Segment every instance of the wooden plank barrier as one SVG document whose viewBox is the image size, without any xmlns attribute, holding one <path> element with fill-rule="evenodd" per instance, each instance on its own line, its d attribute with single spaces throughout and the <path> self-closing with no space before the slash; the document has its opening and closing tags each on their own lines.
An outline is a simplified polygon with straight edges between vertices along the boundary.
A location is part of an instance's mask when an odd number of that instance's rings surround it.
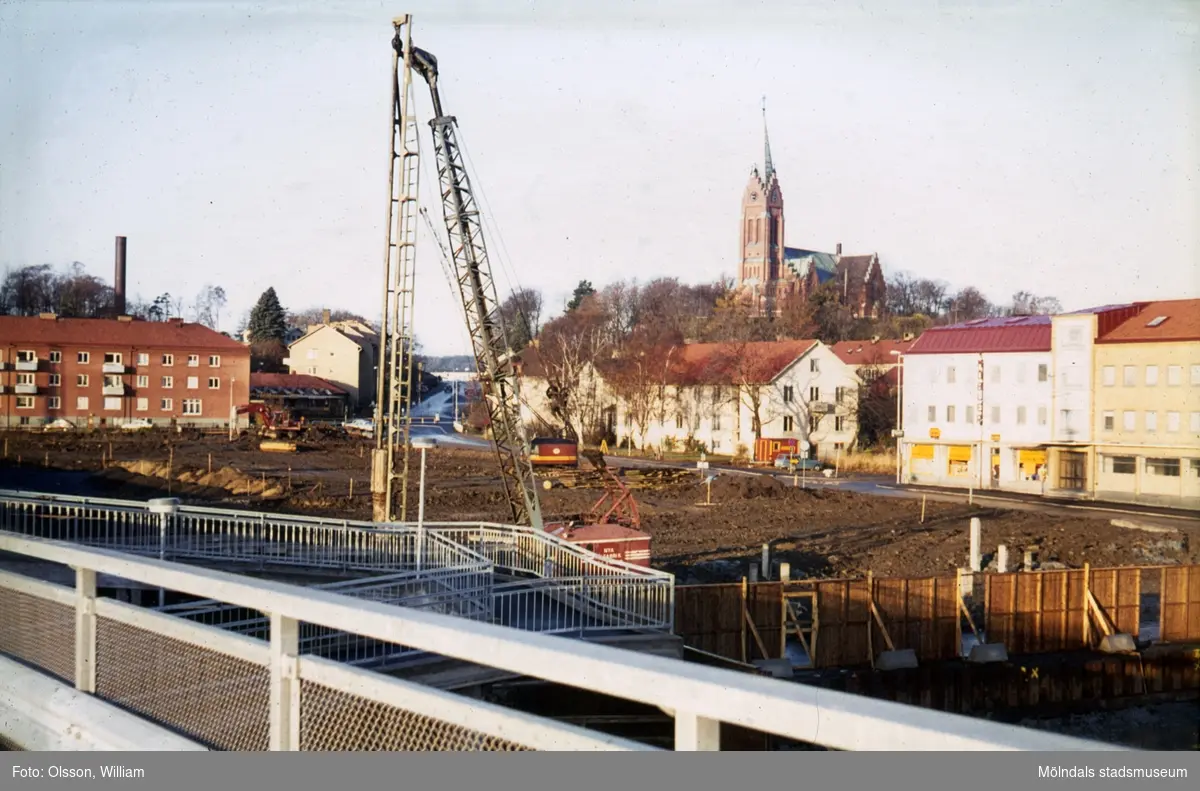
<svg viewBox="0 0 1200 791">
<path fill-rule="evenodd" d="M 961 600 L 956 576 L 922 578 L 883 578 L 746 582 L 680 586 L 676 588 L 676 632 L 689 647 L 742 663 L 785 657 L 789 641 L 799 643 L 817 668 L 869 666 L 883 648 L 912 649 L 921 662 L 958 658 L 963 630 L 976 631 Z M 1158 575 L 1160 590 L 1160 642 L 1192 642 L 1200 640 L 1200 566 L 1085 568 L 984 575 L 984 639 L 1005 644 L 1010 655 L 1063 652 L 1095 648 L 1107 630 L 1139 636 L 1143 601 L 1142 571 Z"/>
</svg>

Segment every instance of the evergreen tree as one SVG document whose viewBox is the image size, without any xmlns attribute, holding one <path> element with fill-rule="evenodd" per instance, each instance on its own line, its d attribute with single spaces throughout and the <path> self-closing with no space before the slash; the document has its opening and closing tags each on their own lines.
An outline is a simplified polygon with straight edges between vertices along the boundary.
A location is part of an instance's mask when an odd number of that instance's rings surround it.
<svg viewBox="0 0 1200 791">
<path fill-rule="evenodd" d="M 261 296 L 251 312 L 248 325 L 250 333 L 250 339 L 252 343 L 260 343 L 272 341 L 282 343 L 286 335 L 287 330 L 286 313 L 281 304 L 273 287 L 269 287 Z"/>
<path fill-rule="evenodd" d="M 588 296 L 592 296 L 596 293 L 595 289 L 590 281 L 586 280 L 581 280 L 574 290 L 572 298 L 568 303 L 566 307 L 567 311 L 572 311 L 578 308 Z"/>
</svg>

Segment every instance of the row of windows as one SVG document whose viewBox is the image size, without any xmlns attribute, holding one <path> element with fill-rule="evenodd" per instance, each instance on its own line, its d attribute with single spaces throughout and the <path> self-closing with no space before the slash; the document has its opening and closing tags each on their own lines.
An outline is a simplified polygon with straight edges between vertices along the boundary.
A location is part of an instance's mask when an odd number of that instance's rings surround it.
<svg viewBox="0 0 1200 791">
<path fill-rule="evenodd" d="M 35 351 L 29 350 L 19 350 L 15 359 L 19 362 L 37 362 L 37 355 Z M 123 364 L 124 357 L 122 353 L 104 353 L 104 364 Z M 91 352 L 82 351 L 76 353 L 76 363 L 81 364 L 91 364 Z M 201 362 L 201 354 L 188 354 L 187 361 L 187 367 L 199 367 Z M 160 359 L 161 365 L 169 367 L 174 365 L 175 354 L 163 353 Z M 150 353 L 138 353 L 136 358 L 138 366 L 148 366 L 150 362 Z M 62 363 L 62 351 L 52 350 L 49 354 L 49 362 L 53 364 Z M 209 367 L 221 367 L 221 355 L 208 355 L 208 361 Z"/>
<path fill-rule="evenodd" d="M 18 373 L 16 379 L 16 385 L 36 385 L 34 373 Z M 118 387 L 122 386 L 121 376 L 117 375 L 103 375 L 103 387 Z M 79 387 L 90 387 L 90 376 L 86 374 L 77 374 L 75 384 Z M 174 384 L 174 376 L 161 376 L 160 381 L 160 387 L 164 389 L 172 389 Z M 53 372 L 49 376 L 48 387 L 61 387 L 61 375 Z M 221 380 L 217 377 L 208 377 L 207 382 L 208 389 L 215 390 L 220 389 Z M 149 387 L 149 376 L 140 374 L 137 378 L 137 386 L 142 388 Z M 199 377 L 187 377 L 187 389 L 199 389 Z"/>
<path fill-rule="evenodd" d="M 1173 477 L 1180 477 L 1184 468 L 1184 462 L 1191 476 L 1200 477 L 1200 459 L 1158 458 L 1145 458 L 1144 463 L 1144 472 L 1150 476 Z M 1112 456 L 1106 455 L 1101 458 L 1104 473 L 1123 475 L 1136 475 L 1138 458 L 1134 456 Z"/>
<path fill-rule="evenodd" d="M 182 415 L 200 415 L 202 411 L 202 403 L 200 399 L 182 399 Z M 108 411 L 122 411 L 122 397 L 108 397 L 103 399 L 103 410 Z M 35 396 L 18 396 L 16 400 L 16 409 L 21 410 L 32 410 L 35 406 Z M 49 396 L 47 400 L 47 410 L 58 410 L 62 408 L 61 398 L 57 396 Z M 76 411 L 85 411 L 89 409 L 90 399 L 86 396 L 76 397 Z M 174 409 L 173 398 L 161 398 L 158 403 L 161 411 L 170 412 Z M 149 411 L 149 398 L 137 398 L 136 403 L 136 411 L 143 412 Z"/>
<path fill-rule="evenodd" d="M 1015 410 L 1016 425 L 1027 425 L 1030 417 L 1029 409 L 1025 406 L 1017 406 Z M 969 425 L 976 423 L 977 415 L 975 406 L 967 405 L 962 412 L 964 422 Z M 958 417 L 959 413 L 955 405 L 947 405 L 945 409 L 945 423 L 954 424 Z M 1045 426 L 1048 422 L 1048 411 L 1046 406 L 1039 406 L 1036 411 L 1037 426 Z M 994 425 L 1000 423 L 1002 418 L 1002 407 L 997 405 L 990 408 L 990 423 Z M 927 409 L 927 422 L 934 423 L 938 421 L 938 406 L 930 405 Z"/>
<path fill-rule="evenodd" d="M 784 433 L 794 431 L 795 422 L 793 416 L 784 416 L 782 420 Z M 843 416 L 834 416 L 834 430 L 840 432 L 845 430 L 847 417 Z M 713 415 L 711 419 L 711 431 L 721 431 L 721 421 L 719 415 Z M 675 426 L 678 431 L 685 428 L 685 419 L 683 415 L 676 415 Z M 816 431 L 819 424 L 819 417 L 811 416 L 809 420 L 809 431 Z M 632 416 L 627 415 L 625 421 L 626 427 L 631 427 L 633 422 Z M 699 429 L 699 418 L 695 418 L 693 429 Z"/>
<path fill-rule="evenodd" d="M 1157 432 L 1159 427 L 1158 412 L 1154 411 L 1146 411 L 1143 416 L 1143 430 L 1149 433 Z M 1175 433 L 1181 430 L 1181 413 L 1174 411 L 1167 411 L 1165 425 L 1167 433 Z M 1127 410 L 1121 413 L 1123 431 L 1137 431 L 1137 411 Z M 1116 431 L 1116 411 L 1104 411 L 1103 416 L 1103 431 Z M 1190 417 L 1190 430 L 1194 433 L 1200 433 L 1200 412 L 1191 412 Z"/>
<path fill-rule="evenodd" d="M 1157 386 L 1160 380 L 1160 367 L 1156 365 L 1144 366 L 1142 381 L 1145 386 Z M 1182 384 L 1183 372 L 1181 365 L 1168 365 L 1166 369 L 1166 385 L 1171 386 L 1178 386 Z M 1127 387 L 1136 386 L 1138 382 L 1138 366 L 1128 365 L 1122 367 L 1122 385 Z M 1116 366 L 1110 365 L 1102 367 L 1102 380 L 1103 386 L 1110 387 L 1116 385 Z M 1200 386 L 1200 365 L 1190 365 L 1190 384 L 1194 386 Z"/>
<path fill-rule="evenodd" d="M 785 385 L 782 389 L 782 401 L 785 403 L 792 403 L 795 399 L 794 386 L 790 385 Z M 835 388 L 835 399 L 838 404 L 845 401 L 849 392 L 849 388 L 840 386 Z M 812 402 L 820 401 L 820 386 L 811 386 L 809 392 L 809 401 Z M 814 360 L 813 363 L 818 362 Z"/>
<path fill-rule="evenodd" d="M 1001 383 L 1001 365 L 993 365 L 986 377 L 986 381 L 993 384 Z M 1036 370 L 1036 378 L 1038 382 L 1047 382 L 1049 378 L 1049 371 L 1048 364 L 1038 364 Z M 1018 364 L 1015 369 L 1017 383 L 1025 383 L 1028 375 L 1027 369 L 1024 364 Z M 957 383 L 957 368 L 949 365 L 946 369 L 946 383 L 951 384 Z M 931 381 L 937 382 L 938 370 L 934 368 L 931 372 Z"/>
</svg>

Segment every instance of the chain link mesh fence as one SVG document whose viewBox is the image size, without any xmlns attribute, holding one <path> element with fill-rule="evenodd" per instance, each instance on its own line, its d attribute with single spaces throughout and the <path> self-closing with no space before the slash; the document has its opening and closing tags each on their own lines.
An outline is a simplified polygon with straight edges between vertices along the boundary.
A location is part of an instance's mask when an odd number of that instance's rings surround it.
<svg viewBox="0 0 1200 791">
<path fill-rule="evenodd" d="M 521 745 L 397 707 L 340 691 L 320 684 L 301 680 L 300 749 L 304 751 L 526 751 Z"/>
<path fill-rule="evenodd" d="M 6 588 L 0 588 L 0 652 L 36 666 L 73 685 L 75 676 L 75 611 L 72 607 Z"/>
<path fill-rule="evenodd" d="M 105 618 L 97 618 L 97 695 L 182 733 L 215 750 L 262 751 L 269 748 L 269 668 Z"/>
</svg>

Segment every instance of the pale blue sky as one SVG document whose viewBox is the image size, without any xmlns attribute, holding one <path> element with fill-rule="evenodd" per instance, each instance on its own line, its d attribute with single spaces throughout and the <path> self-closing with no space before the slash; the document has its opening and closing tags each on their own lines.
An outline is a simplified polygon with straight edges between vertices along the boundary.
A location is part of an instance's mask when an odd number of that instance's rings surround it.
<svg viewBox="0 0 1200 791">
<path fill-rule="evenodd" d="M 429 3 L 22 2 L 0 4 L 0 267 L 80 260 L 95 274 L 111 279 L 114 235 L 128 235 L 129 291 L 148 298 L 167 290 L 191 296 L 206 283 L 223 285 L 232 297 L 222 324 L 228 330 L 268 285 L 289 308 L 328 306 L 378 314 L 385 210 L 391 16 L 415 14 L 415 42 L 439 57 L 446 108 L 455 116 L 495 233 L 488 238 L 501 285 L 537 286 L 559 308 L 576 281 L 672 275 L 698 282 L 736 271 L 739 200 L 750 168 L 762 157 L 760 100 L 767 96 L 773 155 L 785 196 L 788 245 L 880 255 L 886 268 L 978 287 L 998 301 L 1021 287 L 1058 296 L 1068 309 L 1122 300 L 1200 295 L 1200 2 L 910 0 L 906 2 L 514 2 Z M 417 334 L 430 354 L 467 351 L 466 336 L 432 242 L 419 251 Z M 423 83 L 417 97 L 424 120 L 430 106 Z M 422 122 L 423 145 L 432 165 L 428 128 Z M 432 199 L 431 169 L 422 186 Z"/>
</svg>

